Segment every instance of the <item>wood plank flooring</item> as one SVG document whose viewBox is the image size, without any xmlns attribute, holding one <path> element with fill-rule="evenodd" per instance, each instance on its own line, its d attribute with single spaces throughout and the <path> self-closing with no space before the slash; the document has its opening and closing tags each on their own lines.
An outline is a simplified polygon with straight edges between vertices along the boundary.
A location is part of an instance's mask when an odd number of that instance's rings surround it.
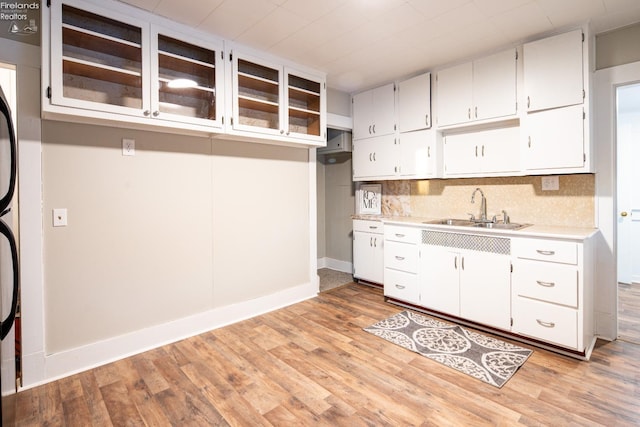
<svg viewBox="0 0 640 427">
<path fill-rule="evenodd" d="M 364 332 L 362 328 L 403 309 L 384 302 L 381 290 L 352 283 L 323 293 L 313 299 L 57 381 L 19 393 L 16 399 L 16 412 L 19 426 L 308 426 L 420 426 L 545 425 L 628 426 L 640 424 L 640 346 L 622 341 L 599 343 L 589 362 L 579 361 L 536 348 L 532 356 L 506 385 L 498 389 Z"/>
<path fill-rule="evenodd" d="M 640 345 L 640 283 L 624 284 L 626 283 L 618 283 L 618 337 L 623 340 L 635 343 Z"/>
</svg>

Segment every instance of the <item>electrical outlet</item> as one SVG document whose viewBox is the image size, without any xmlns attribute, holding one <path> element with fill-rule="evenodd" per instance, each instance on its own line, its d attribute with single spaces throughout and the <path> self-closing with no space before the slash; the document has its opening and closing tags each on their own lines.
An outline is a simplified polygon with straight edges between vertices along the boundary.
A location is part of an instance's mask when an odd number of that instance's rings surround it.
<svg viewBox="0 0 640 427">
<path fill-rule="evenodd" d="M 53 225 L 55 227 L 67 226 L 67 209 L 65 208 L 54 208 L 52 213 Z"/>
<path fill-rule="evenodd" d="M 559 177 L 557 176 L 543 176 L 542 179 L 542 190 L 545 191 L 555 191 L 559 190 Z"/>
<path fill-rule="evenodd" d="M 122 141 L 122 155 L 125 156 L 134 156 L 135 154 L 135 140 L 133 139 L 129 139 L 123 138 Z"/>
</svg>

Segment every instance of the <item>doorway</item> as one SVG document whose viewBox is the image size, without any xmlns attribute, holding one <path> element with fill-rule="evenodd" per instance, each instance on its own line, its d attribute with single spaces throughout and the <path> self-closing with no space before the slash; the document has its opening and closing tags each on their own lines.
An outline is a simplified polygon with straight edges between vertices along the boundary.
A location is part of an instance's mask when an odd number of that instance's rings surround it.
<svg viewBox="0 0 640 427">
<path fill-rule="evenodd" d="M 618 261 L 617 265 L 618 285 L 618 338 L 640 344 L 640 192 L 636 186 L 640 179 L 640 170 L 637 166 L 640 155 L 640 82 L 619 86 L 616 90 L 616 112 L 617 202 L 617 247 Z"/>
</svg>

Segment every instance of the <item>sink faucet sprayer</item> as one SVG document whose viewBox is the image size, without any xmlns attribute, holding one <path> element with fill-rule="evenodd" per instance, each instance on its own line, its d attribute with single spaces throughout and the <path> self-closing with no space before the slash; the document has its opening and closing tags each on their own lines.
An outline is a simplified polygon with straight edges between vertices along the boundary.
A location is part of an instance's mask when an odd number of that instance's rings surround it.
<svg viewBox="0 0 640 427">
<path fill-rule="evenodd" d="M 471 203 L 475 203 L 475 198 L 476 192 L 480 192 L 482 198 L 481 199 L 481 216 L 480 220 L 483 221 L 487 221 L 487 217 L 486 200 L 485 196 L 483 192 L 480 188 L 476 188 L 472 194 L 471 201 Z"/>
</svg>

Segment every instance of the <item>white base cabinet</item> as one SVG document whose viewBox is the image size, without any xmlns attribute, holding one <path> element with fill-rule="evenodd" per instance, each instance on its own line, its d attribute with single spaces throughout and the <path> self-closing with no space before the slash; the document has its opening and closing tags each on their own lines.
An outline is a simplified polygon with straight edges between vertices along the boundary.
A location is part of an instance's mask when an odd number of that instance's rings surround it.
<svg viewBox="0 0 640 427">
<path fill-rule="evenodd" d="M 421 280 L 421 305 L 445 314 L 463 318 L 471 321 L 506 330 L 510 329 L 511 307 L 511 293 L 510 288 L 511 264 L 508 238 L 430 231 L 423 231 L 420 266 Z"/>
<path fill-rule="evenodd" d="M 513 321 L 512 332 L 580 352 L 584 352 L 588 355 L 594 343 L 593 308 L 593 248 L 590 239 L 583 242 L 527 238 L 513 238 L 512 242 L 514 261 L 512 280 Z"/>
<path fill-rule="evenodd" d="M 402 300 L 408 302 L 418 304 L 420 300 L 418 277 L 418 270 L 420 253 L 418 244 L 420 237 L 420 230 L 413 227 L 405 227 L 393 225 L 386 225 L 384 231 L 384 292 L 385 296 Z"/>
<path fill-rule="evenodd" d="M 357 220 L 353 220 L 353 274 L 354 278 L 361 279 L 369 282 L 381 284 L 384 282 L 384 246 L 383 223 L 379 221 Z"/>
</svg>

